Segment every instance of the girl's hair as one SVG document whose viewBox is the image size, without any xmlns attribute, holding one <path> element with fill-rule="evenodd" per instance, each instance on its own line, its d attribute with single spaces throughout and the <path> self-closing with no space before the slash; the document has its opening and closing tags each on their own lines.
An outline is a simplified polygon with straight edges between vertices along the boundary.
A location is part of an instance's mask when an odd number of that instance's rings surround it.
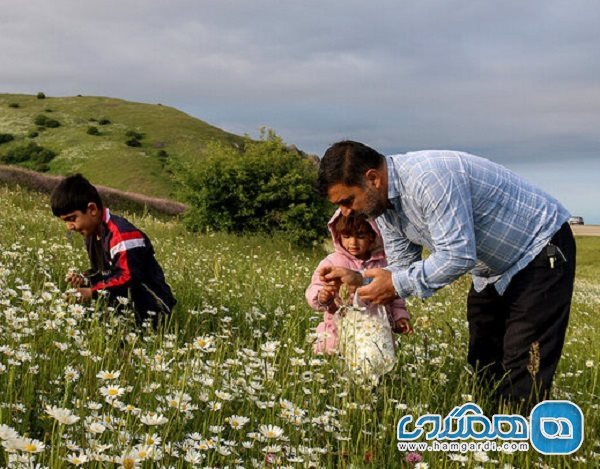
<svg viewBox="0 0 600 469">
<path fill-rule="evenodd" d="M 334 226 L 335 232 L 339 235 L 344 235 L 348 236 L 357 235 L 370 236 L 374 238 L 376 237 L 376 233 L 365 216 L 357 215 L 345 216 L 341 215 L 337 220 Z"/>
</svg>

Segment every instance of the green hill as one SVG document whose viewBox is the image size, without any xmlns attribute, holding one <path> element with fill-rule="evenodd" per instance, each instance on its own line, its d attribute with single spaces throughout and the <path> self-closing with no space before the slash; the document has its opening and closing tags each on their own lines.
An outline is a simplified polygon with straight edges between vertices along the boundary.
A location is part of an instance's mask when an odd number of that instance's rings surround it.
<svg viewBox="0 0 600 469">
<path fill-rule="evenodd" d="M 114 98 L 80 96 L 74 97 L 48 97 L 39 100 L 35 95 L 0 94 L 0 134 L 13 134 L 14 140 L 0 145 L 0 156 L 15 147 L 34 142 L 59 154 L 49 164 L 49 172 L 56 174 L 80 172 L 97 184 L 157 197 L 173 197 L 173 186 L 166 162 L 170 159 L 182 162 L 200 162 L 207 143 L 212 140 L 223 141 L 235 145 L 242 141 L 241 137 L 224 131 L 171 107 L 155 104 L 136 103 Z M 40 127 L 33 122 L 39 114 L 58 121 L 60 126 L 52 128 Z M 133 132 L 141 135 L 139 148 L 128 146 L 125 142 L 131 139 Z M 100 135 L 88 134 L 89 127 L 95 127 Z"/>
</svg>

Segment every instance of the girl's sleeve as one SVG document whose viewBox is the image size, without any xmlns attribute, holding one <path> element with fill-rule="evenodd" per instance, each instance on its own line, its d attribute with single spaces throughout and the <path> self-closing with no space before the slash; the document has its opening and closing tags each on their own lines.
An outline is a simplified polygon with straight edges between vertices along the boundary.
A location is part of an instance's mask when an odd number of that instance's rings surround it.
<svg viewBox="0 0 600 469">
<path fill-rule="evenodd" d="M 393 324 L 400 319 L 404 318 L 407 319 L 411 319 L 406 307 L 405 301 L 401 298 L 397 298 L 390 304 L 391 316 L 390 314 L 391 323 Z"/>
<path fill-rule="evenodd" d="M 328 309 L 324 306 L 319 305 L 318 298 L 319 291 L 320 291 L 324 284 L 321 281 L 318 273 L 321 268 L 327 266 L 331 266 L 334 264 L 327 257 L 319 263 L 317 268 L 312 275 L 311 282 L 307 289 L 306 288 L 305 296 L 308 303 L 311 308 L 317 311 L 324 311 Z"/>
</svg>

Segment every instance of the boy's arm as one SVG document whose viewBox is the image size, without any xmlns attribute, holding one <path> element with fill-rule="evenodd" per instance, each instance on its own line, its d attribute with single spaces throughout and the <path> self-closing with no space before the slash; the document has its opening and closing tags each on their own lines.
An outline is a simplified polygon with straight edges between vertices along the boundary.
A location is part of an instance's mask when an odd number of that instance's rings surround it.
<svg viewBox="0 0 600 469">
<path fill-rule="evenodd" d="M 142 234 L 138 230 L 133 232 L 123 233 L 118 236 L 113 236 L 110 243 L 110 254 L 112 265 L 111 275 L 102 279 L 92 286 L 92 291 L 95 297 L 98 291 L 105 290 L 109 292 L 110 296 L 127 296 L 127 289 L 133 280 L 141 277 L 141 260 L 146 250 L 146 243 Z"/>
</svg>

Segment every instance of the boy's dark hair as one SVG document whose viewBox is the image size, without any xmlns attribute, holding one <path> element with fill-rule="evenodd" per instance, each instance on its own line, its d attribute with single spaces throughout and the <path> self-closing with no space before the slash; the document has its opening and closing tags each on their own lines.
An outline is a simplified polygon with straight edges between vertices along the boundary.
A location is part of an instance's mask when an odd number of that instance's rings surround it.
<svg viewBox="0 0 600 469">
<path fill-rule="evenodd" d="M 80 173 L 67 177 L 62 180 L 53 191 L 50 198 L 50 202 L 53 214 L 57 216 L 65 215 L 72 212 L 79 210 L 85 213 L 89 203 L 95 203 L 101 211 L 103 207 L 101 198 L 96 188 L 85 178 Z"/>
<path fill-rule="evenodd" d="M 341 215 L 336 221 L 334 227 L 334 232 L 338 234 L 338 235 L 355 236 L 359 235 L 376 237 L 377 236 L 371 225 L 365 216 L 361 215 L 355 215 L 345 216 Z"/>
<path fill-rule="evenodd" d="M 329 188 L 334 185 L 340 183 L 349 186 L 357 186 L 362 187 L 364 184 L 364 174 L 370 169 L 379 169 L 385 161 L 385 157 L 376 151 L 361 143 L 347 140 L 338 142 L 328 148 L 320 162 L 318 173 L 317 190 L 322 196 L 327 197 Z"/>
</svg>

